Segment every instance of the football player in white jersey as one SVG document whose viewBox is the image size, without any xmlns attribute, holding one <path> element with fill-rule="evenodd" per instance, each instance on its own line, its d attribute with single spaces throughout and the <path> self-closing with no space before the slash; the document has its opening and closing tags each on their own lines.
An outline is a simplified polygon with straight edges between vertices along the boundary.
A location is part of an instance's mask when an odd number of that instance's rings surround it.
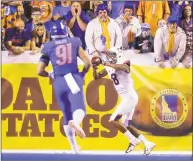
<svg viewBox="0 0 193 161">
<path fill-rule="evenodd" d="M 129 139 L 130 143 L 126 151 L 126 153 L 127 153 L 131 152 L 141 141 L 145 146 L 144 155 L 149 155 L 155 146 L 156 145 L 152 142 L 148 141 L 143 135 L 139 134 L 139 133 L 136 128 L 135 128 L 131 125 L 131 121 L 135 110 L 135 108 L 138 102 L 138 96 L 134 88 L 133 83 L 130 72 L 130 62 L 129 60 L 124 62 L 122 62 L 120 52 L 116 50 L 117 51 L 111 51 L 107 52 L 106 58 L 103 57 L 103 61 L 100 57 L 93 57 L 91 61 L 93 65 L 93 73 L 94 79 L 99 79 L 107 75 L 112 79 L 115 88 L 122 100 L 118 107 L 117 108 L 111 116 L 109 121 L 113 123 L 116 128 L 121 132 Z M 102 71 L 98 72 L 97 71 L 98 62 L 97 59 L 100 60 L 100 63 L 103 64 L 105 68 Z M 124 117 L 123 122 L 125 123 L 123 123 L 119 120 Z"/>
</svg>

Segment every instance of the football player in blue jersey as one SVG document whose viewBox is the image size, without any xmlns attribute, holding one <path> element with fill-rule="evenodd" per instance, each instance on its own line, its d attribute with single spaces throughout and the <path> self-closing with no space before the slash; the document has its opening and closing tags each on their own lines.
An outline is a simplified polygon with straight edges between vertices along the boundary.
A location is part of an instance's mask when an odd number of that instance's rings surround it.
<svg viewBox="0 0 193 161">
<path fill-rule="evenodd" d="M 82 47 L 82 44 L 79 38 L 69 38 L 68 35 L 67 28 L 63 22 L 64 21 L 57 21 L 52 24 L 50 31 L 51 38 L 53 40 L 44 44 L 41 50 L 42 55 L 39 63 L 37 67 L 37 72 L 39 76 L 45 77 L 49 77 L 50 73 L 46 72 L 45 69 L 48 65 L 50 60 L 53 67 L 54 83 L 54 88 L 57 101 L 59 106 L 63 112 L 64 130 L 66 134 L 68 140 L 74 153 L 78 153 L 80 149 L 76 142 L 75 136 L 75 132 L 79 137 L 84 138 L 85 134 L 83 130 L 80 126 L 80 122 L 81 123 L 86 114 L 85 107 L 85 103 L 83 91 L 83 83 L 85 74 L 87 73 L 91 65 L 90 60 L 85 52 Z M 79 57 L 84 63 L 84 67 L 80 73 L 78 69 L 77 59 Z"/>
</svg>

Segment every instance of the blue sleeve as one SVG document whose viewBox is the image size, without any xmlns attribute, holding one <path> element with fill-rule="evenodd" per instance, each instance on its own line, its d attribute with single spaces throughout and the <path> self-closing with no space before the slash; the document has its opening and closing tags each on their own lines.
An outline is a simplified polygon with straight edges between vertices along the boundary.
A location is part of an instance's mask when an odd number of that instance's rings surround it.
<svg viewBox="0 0 193 161">
<path fill-rule="evenodd" d="M 32 26 L 31 22 L 30 22 L 26 24 L 25 29 L 25 30 L 30 31 L 32 31 Z M 31 27 L 30 28 L 30 26 L 31 26 Z"/>
<path fill-rule="evenodd" d="M 90 20 L 89 16 L 87 15 L 88 14 L 82 11 L 81 15 L 81 19 L 84 23 L 88 24 Z"/>
<path fill-rule="evenodd" d="M 51 26 L 53 25 L 53 21 L 49 20 L 51 21 L 48 21 L 45 23 L 44 24 L 45 27 L 48 32 L 50 32 Z"/>
<path fill-rule="evenodd" d="M 13 30 L 9 28 L 9 29 L 6 30 L 5 41 L 11 41 L 13 37 Z"/>
<path fill-rule="evenodd" d="M 79 47 L 77 48 L 82 47 L 82 42 L 80 38 L 76 37 L 77 41 L 77 45 Z"/>
<path fill-rule="evenodd" d="M 49 56 L 49 52 L 50 48 L 49 50 L 49 45 L 50 44 L 46 43 L 42 45 L 41 51 L 42 57 L 41 55 L 40 61 L 43 62 L 47 65 L 48 65 L 50 60 Z"/>
<path fill-rule="evenodd" d="M 76 45 L 75 47 L 76 47 L 75 51 L 76 50 L 77 57 L 79 54 L 79 48 L 82 47 L 82 42 L 80 38 L 76 37 L 74 39 L 76 40 L 74 41 Z"/>
<path fill-rule="evenodd" d="M 174 15 L 178 17 L 182 15 L 181 14 L 182 9 L 180 5 L 176 4 L 174 4 L 172 8 L 172 15 Z"/>
<path fill-rule="evenodd" d="M 67 23 L 71 20 L 73 16 L 72 15 L 71 11 L 68 11 L 67 15 L 63 17 Z"/>
</svg>

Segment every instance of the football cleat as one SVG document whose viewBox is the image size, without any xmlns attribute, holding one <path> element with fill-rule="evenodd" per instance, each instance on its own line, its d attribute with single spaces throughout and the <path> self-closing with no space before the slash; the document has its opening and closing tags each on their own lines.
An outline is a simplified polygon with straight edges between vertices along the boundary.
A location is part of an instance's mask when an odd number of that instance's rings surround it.
<svg viewBox="0 0 193 161">
<path fill-rule="evenodd" d="M 125 152 L 125 153 L 129 153 L 134 150 L 134 149 L 137 145 L 141 143 L 141 141 L 137 139 L 135 139 L 134 142 L 131 143 L 131 141 L 126 151 Z"/>
<path fill-rule="evenodd" d="M 148 143 L 145 147 L 144 151 L 144 155 L 149 155 L 154 148 L 155 148 L 156 144 L 152 142 L 148 142 Z"/>
<path fill-rule="evenodd" d="M 81 149 L 79 145 L 76 145 L 71 148 L 74 155 L 75 154 L 79 154 Z"/>
</svg>

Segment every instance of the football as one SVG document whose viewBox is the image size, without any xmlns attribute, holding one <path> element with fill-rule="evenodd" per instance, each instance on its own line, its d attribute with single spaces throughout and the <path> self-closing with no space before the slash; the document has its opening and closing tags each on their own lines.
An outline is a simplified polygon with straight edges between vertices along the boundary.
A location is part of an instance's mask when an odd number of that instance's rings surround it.
<svg viewBox="0 0 193 161">
<path fill-rule="evenodd" d="M 100 57 L 96 56 L 95 56 L 91 59 L 91 63 L 96 66 L 100 65 L 101 63 L 102 65 L 102 61 Z"/>
</svg>

